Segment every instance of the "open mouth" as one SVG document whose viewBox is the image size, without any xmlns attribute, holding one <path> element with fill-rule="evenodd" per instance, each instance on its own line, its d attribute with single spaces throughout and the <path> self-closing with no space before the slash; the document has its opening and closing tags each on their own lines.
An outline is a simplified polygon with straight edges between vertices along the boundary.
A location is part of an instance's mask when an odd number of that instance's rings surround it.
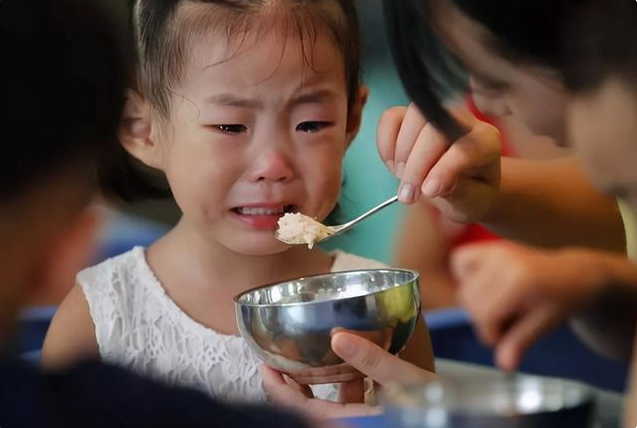
<svg viewBox="0 0 637 428">
<path fill-rule="evenodd" d="M 237 207 L 232 209 L 232 211 L 240 215 L 257 216 L 281 216 L 287 213 L 292 213 L 297 211 L 297 207 L 294 205 L 287 205 L 279 207 Z"/>
</svg>

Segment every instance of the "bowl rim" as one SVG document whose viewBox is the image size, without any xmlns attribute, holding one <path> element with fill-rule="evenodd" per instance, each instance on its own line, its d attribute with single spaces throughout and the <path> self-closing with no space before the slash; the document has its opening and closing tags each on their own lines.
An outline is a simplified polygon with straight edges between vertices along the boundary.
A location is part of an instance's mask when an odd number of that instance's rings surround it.
<svg viewBox="0 0 637 428">
<path fill-rule="evenodd" d="M 325 300 L 318 302 L 314 301 L 279 304 L 274 303 L 260 304 L 242 302 L 238 301 L 244 296 L 255 291 L 272 287 L 292 282 L 329 276 L 338 276 L 346 274 L 351 274 L 371 272 L 403 273 L 407 273 L 413 276 L 410 280 L 403 283 L 395 284 L 391 287 L 369 294 L 384 292 L 402 286 L 409 284 L 420 279 L 420 272 L 410 269 L 388 268 L 379 268 L 377 269 L 359 269 L 324 273 L 299 277 L 258 286 L 239 293 L 233 297 L 234 304 L 246 307 L 284 307 L 298 305 L 318 304 L 357 298 L 362 296 L 348 296 L 335 299 Z"/>
</svg>

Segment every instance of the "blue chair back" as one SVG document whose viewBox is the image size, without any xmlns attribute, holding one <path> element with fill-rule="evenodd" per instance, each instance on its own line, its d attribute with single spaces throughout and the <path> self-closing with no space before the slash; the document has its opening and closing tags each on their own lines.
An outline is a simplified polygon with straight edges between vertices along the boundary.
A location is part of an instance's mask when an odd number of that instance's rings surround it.
<svg viewBox="0 0 637 428">
<path fill-rule="evenodd" d="M 47 306 L 43 307 L 32 307 L 23 311 L 18 318 L 16 328 L 18 333 L 17 340 L 17 350 L 24 360 L 35 363 L 39 363 L 40 352 L 49 326 L 52 318 L 57 308 L 53 306 Z"/>
</svg>

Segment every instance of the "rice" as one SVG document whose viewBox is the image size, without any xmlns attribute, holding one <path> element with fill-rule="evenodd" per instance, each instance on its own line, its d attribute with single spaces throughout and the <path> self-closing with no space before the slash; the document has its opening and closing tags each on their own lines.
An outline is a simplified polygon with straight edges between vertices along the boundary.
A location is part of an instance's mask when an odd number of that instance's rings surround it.
<svg viewBox="0 0 637 428">
<path fill-rule="evenodd" d="M 311 218 L 299 213 L 288 213 L 278 220 L 278 237 L 283 241 L 292 244 L 307 244 L 308 248 L 312 249 L 315 243 L 329 236 L 331 232 L 329 228 Z"/>
</svg>

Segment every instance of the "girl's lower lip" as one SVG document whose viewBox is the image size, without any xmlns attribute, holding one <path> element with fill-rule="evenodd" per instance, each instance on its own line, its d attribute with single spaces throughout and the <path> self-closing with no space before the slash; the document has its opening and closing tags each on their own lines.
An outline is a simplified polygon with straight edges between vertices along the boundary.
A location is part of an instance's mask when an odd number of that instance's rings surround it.
<svg viewBox="0 0 637 428">
<path fill-rule="evenodd" d="M 235 211 L 231 211 L 232 215 L 239 221 L 244 224 L 250 227 L 258 230 L 262 230 L 275 231 L 278 227 L 278 221 L 284 214 L 268 215 L 249 215 L 241 214 Z"/>
</svg>

